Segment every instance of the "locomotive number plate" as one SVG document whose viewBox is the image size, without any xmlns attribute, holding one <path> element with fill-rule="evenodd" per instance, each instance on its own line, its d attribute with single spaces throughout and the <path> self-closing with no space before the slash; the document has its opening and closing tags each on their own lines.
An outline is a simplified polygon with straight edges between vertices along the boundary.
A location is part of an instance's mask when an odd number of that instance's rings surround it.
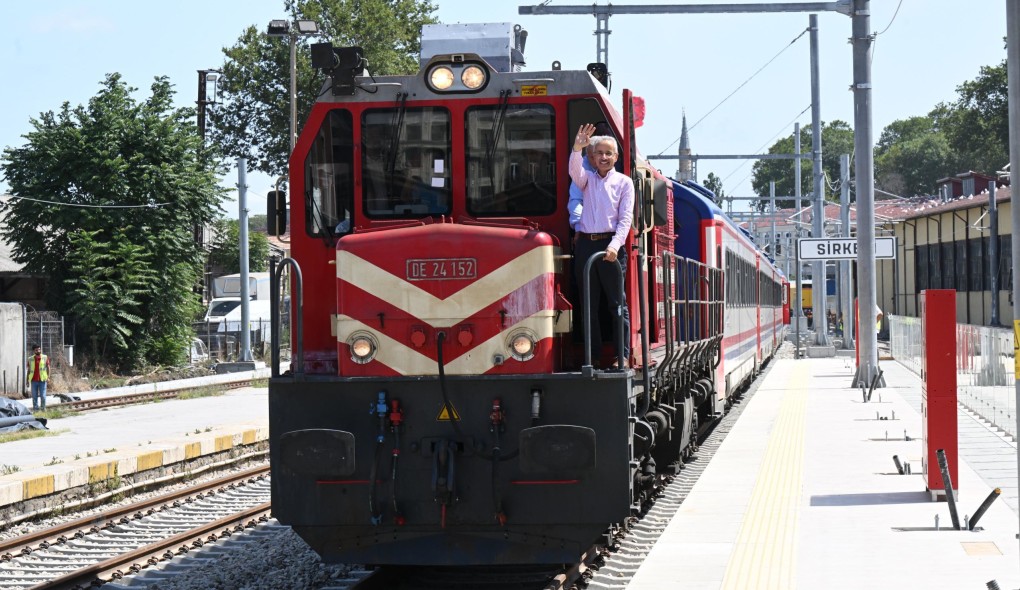
<svg viewBox="0 0 1020 590">
<path fill-rule="evenodd" d="M 406 274 L 407 280 L 439 280 L 472 279 L 477 277 L 477 261 L 473 258 L 450 258 L 448 259 L 408 259 L 406 267 Z"/>
</svg>

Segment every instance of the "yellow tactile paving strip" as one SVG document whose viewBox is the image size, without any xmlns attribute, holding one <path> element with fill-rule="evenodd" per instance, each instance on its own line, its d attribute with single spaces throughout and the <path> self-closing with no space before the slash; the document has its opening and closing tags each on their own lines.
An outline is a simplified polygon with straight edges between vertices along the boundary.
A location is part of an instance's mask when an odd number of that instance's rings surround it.
<svg viewBox="0 0 1020 590">
<path fill-rule="evenodd" d="M 42 466 L 25 471 L 0 476 L 0 507 L 48 495 L 81 485 L 101 482 L 112 478 L 141 472 L 166 466 L 183 459 L 193 459 L 201 456 L 230 450 L 238 446 L 254 444 L 268 439 L 268 428 L 228 428 L 229 434 L 213 434 L 197 442 L 165 441 L 157 445 L 161 450 L 140 449 L 123 453 L 116 460 L 74 457 L 61 460 L 59 465 Z"/>
<path fill-rule="evenodd" d="M 725 590 L 791 590 L 796 588 L 798 523 L 803 481 L 807 399 L 810 376 L 806 363 L 798 363 L 790 373 L 778 415 L 768 441 L 762 462 L 741 527 L 728 564 L 721 588 Z"/>
</svg>

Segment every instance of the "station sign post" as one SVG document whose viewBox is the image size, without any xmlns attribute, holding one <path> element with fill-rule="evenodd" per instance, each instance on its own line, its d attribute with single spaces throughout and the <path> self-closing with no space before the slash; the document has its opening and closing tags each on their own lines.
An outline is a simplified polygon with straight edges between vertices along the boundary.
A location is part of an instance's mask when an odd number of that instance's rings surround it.
<svg viewBox="0 0 1020 590">
<path fill-rule="evenodd" d="M 798 240 L 798 253 L 801 260 L 856 260 L 858 256 L 858 246 L 856 238 L 804 238 Z M 895 259 L 896 237 L 880 237 L 875 239 L 875 259 Z"/>
</svg>

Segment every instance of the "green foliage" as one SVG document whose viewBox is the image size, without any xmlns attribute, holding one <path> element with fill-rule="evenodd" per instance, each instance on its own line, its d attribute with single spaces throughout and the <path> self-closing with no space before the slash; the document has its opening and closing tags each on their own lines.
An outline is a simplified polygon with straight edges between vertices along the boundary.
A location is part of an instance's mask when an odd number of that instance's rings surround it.
<svg viewBox="0 0 1020 590">
<path fill-rule="evenodd" d="M 194 124 L 194 109 L 173 109 L 173 89 L 166 77 L 154 80 L 150 96 L 139 102 L 118 74 L 110 74 L 87 105 L 72 107 L 66 102 L 58 112 L 44 112 L 35 120 L 23 146 L 4 149 L 0 169 L 17 198 L 2 204 L 7 220 L 0 232 L 13 246 L 13 256 L 30 271 L 50 275 L 48 302 L 51 309 L 78 317 L 90 343 L 126 368 L 141 362 L 162 362 L 171 350 L 184 350 L 190 340 L 191 305 L 198 305 L 194 289 L 203 255 L 194 238 L 194 229 L 214 220 L 225 192 L 218 184 L 216 161 L 202 143 Z"/>
<path fill-rule="evenodd" d="M 951 148 L 946 134 L 936 128 L 934 117 L 922 116 L 895 121 L 884 129 L 875 150 L 876 187 L 894 195 L 908 196 L 931 193 L 938 179 L 952 174 L 960 160 Z"/>
<path fill-rule="evenodd" d="M 218 220 L 214 225 L 216 236 L 209 254 L 209 264 L 214 268 L 220 269 L 220 274 L 234 274 L 240 272 L 239 248 L 240 242 L 240 224 L 238 220 Z M 268 270 L 269 246 L 267 237 L 264 233 L 248 230 L 249 272 L 264 272 Z"/>
<path fill-rule="evenodd" d="M 269 37 L 261 30 L 253 26 L 243 31 L 235 44 L 225 50 L 223 104 L 209 111 L 211 138 L 229 157 L 247 157 L 252 169 L 275 175 L 286 174 L 290 147 L 289 135 L 290 121 L 290 62 L 289 39 L 285 37 Z M 321 34 L 311 41 L 306 37 L 297 37 L 296 69 L 297 123 L 300 129 L 324 84 L 325 76 L 311 67 L 308 43 L 328 41 L 337 47 L 358 45 L 364 49 L 371 73 L 378 75 L 406 74 L 417 71 L 421 25 L 436 22 L 432 14 L 436 8 L 430 0 L 287 0 L 284 6 L 292 18 L 313 19 L 319 24 Z"/>
<path fill-rule="evenodd" d="M 67 257 L 70 277 L 65 280 L 67 287 L 66 297 L 67 309 L 90 335 L 93 357 L 105 356 L 110 345 L 122 354 L 130 354 L 129 338 L 133 335 L 135 327 L 143 324 L 141 300 L 154 277 L 149 254 L 143 247 L 132 244 L 125 236 L 124 230 L 116 229 L 111 241 L 97 241 L 100 230 L 91 231 L 77 230 L 68 234 L 69 246 Z"/>
<path fill-rule="evenodd" d="M 723 189 L 722 180 L 712 172 L 709 172 L 703 184 L 707 188 L 716 194 L 716 204 L 722 203 L 725 193 Z"/>
<path fill-rule="evenodd" d="M 793 160 L 759 160 L 753 166 L 752 186 L 756 194 L 766 198 L 757 202 L 755 206 L 762 211 L 768 208 L 769 182 L 775 181 L 777 196 L 794 196 L 795 164 Z M 845 121 L 835 120 L 828 123 L 822 122 L 822 166 L 826 179 L 826 183 L 838 182 L 840 171 L 840 156 L 853 152 L 854 141 L 853 130 Z M 801 191 L 802 199 L 807 199 L 813 192 L 813 181 L 812 164 L 810 160 L 802 160 L 801 169 Z M 770 147 L 768 153 L 772 154 L 776 153 L 793 154 L 795 149 L 793 136 L 780 139 Z M 810 154 L 812 150 L 812 133 L 811 126 L 801 126 L 801 153 Z M 776 205 L 780 208 L 791 208 L 796 206 L 793 199 L 777 199 Z"/>
<path fill-rule="evenodd" d="M 952 148 L 959 154 L 963 169 L 953 170 L 953 174 L 969 170 L 993 174 L 1009 161 L 1009 128 L 1006 61 L 993 67 L 982 67 L 977 78 L 957 86 L 958 100 L 944 111 L 940 104 L 932 114 L 939 118 L 938 127 L 944 131 Z"/>
<path fill-rule="evenodd" d="M 1009 161 L 1007 76 L 1006 62 L 997 66 L 982 67 L 977 78 L 957 86 L 958 99 L 954 102 L 937 104 L 928 115 L 894 121 L 883 131 L 875 151 L 876 183 L 883 190 L 899 195 L 932 194 L 939 179 L 970 170 L 992 175 Z"/>
</svg>

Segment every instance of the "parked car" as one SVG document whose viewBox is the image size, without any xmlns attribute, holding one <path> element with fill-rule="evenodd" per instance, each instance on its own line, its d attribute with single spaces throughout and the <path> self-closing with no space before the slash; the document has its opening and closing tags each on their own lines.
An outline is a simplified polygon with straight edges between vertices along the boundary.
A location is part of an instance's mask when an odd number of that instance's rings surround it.
<svg viewBox="0 0 1020 590">
<path fill-rule="evenodd" d="M 198 338 L 193 338 L 189 350 L 189 360 L 190 364 L 197 364 L 207 362 L 210 358 L 209 351 L 204 342 Z"/>
</svg>

